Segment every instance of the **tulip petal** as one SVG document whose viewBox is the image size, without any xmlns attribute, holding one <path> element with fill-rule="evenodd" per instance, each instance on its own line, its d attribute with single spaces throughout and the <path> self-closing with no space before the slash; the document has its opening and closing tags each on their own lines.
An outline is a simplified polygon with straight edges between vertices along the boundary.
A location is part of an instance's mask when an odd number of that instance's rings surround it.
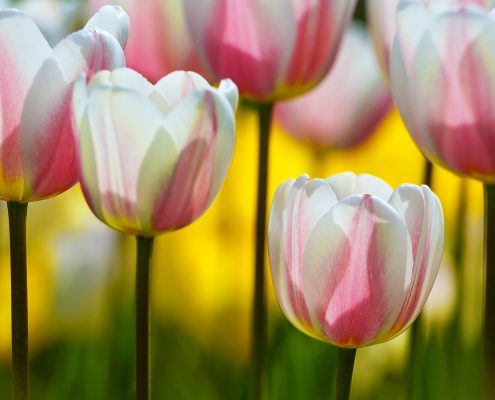
<svg viewBox="0 0 495 400">
<path fill-rule="evenodd" d="M 122 48 L 125 47 L 128 37 L 130 25 L 129 17 L 121 7 L 108 5 L 103 7 L 89 20 L 85 26 L 85 29 L 90 30 L 99 29 L 107 32 L 116 38 Z"/>
<path fill-rule="evenodd" d="M 190 30 L 200 55 L 212 74 L 218 79 L 231 78 L 239 87 L 242 93 L 269 96 L 283 77 L 283 73 L 287 68 L 293 47 L 296 33 L 296 22 L 292 7 L 287 5 L 287 0 L 268 1 L 264 0 L 206 0 L 202 1 L 192 0 L 185 0 L 184 4 Z"/>
<path fill-rule="evenodd" d="M 399 314 L 409 286 L 407 279 L 411 272 L 413 262 L 411 244 L 406 227 L 398 213 L 388 204 L 379 198 L 368 195 L 359 195 L 346 198 L 333 207 L 327 214 L 322 217 L 310 235 L 303 257 L 303 291 L 313 318 L 317 318 L 321 327 L 318 338 L 337 344 L 341 347 L 358 347 L 375 343 L 387 337 L 388 332 Z"/>
<path fill-rule="evenodd" d="M 239 93 L 238 88 L 232 80 L 228 79 L 223 79 L 220 83 L 218 89 L 222 94 L 226 96 L 229 101 L 234 112 L 236 111 L 238 106 L 239 100 Z"/>
<path fill-rule="evenodd" d="M 164 115 L 168 114 L 180 101 L 196 90 L 210 89 L 210 84 L 200 75 L 191 71 L 174 71 L 164 77 L 155 85 L 150 97 L 161 110 Z"/>
<path fill-rule="evenodd" d="M 303 253 L 312 230 L 321 218 L 337 202 L 337 198 L 324 179 L 316 179 L 309 181 L 307 175 L 303 175 L 295 181 L 291 180 L 280 187 L 275 196 L 270 217 L 268 232 L 271 267 L 276 293 L 280 304 L 288 319 L 301 330 L 310 332 L 315 330 L 312 325 L 318 321 L 312 321 L 303 295 L 302 280 Z"/>
<path fill-rule="evenodd" d="M 357 176 L 351 172 L 346 172 L 331 176 L 327 181 L 335 193 L 338 199 L 341 200 L 347 197 L 359 194 L 369 194 L 380 197 L 383 200 L 387 202 L 394 190 L 384 181 L 371 175 L 363 174 Z"/>
<path fill-rule="evenodd" d="M 27 94 L 21 121 L 23 161 L 31 181 L 26 183 L 31 185 L 33 194 L 30 199 L 41 199 L 63 192 L 76 182 L 76 169 L 71 119 L 67 117 L 71 112 L 72 83 L 85 71 L 89 79 L 95 71 L 102 69 L 111 69 L 124 65 L 123 52 L 115 38 L 104 32 L 92 32 L 82 30 L 69 36 L 59 43 L 40 68 Z"/>
<path fill-rule="evenodd" d="M 97 216 L 111 226 L 134 234 L 150 232 L 152 208 L 148 204 L 155 199 L 150 199 L 149 186 L 141 184 L 145 173 L 141 166 L 145 163 L 150 168 L 148 177 L 150 182 L 155 182 L 156 174 L 170 175 L 170 169 L 173 164 L 177 154 L 172 142 L 160 131 L 161 115 L 147 98 L 140 93 L 117 87 L 110 87 L 104 84 L 93 89 L 90 94 L 83 124 L 80 128 L 80 143 L 81 185 L 89 204 Z M 156 149 L 158 144 L 163 159 L 159 160 L 164 169 L 159 170 L 152 164 L 157 158 L 148 159 L 150 149 Z M 144 217 L 141 204 L 146 204 L 148 214 Z"/>
<path fill-rule="evenodd" d="M 15 10 L 1 10 L 0 15 L 0 120 L 0 198 L 21 201 L 24 195 L 23 168 L 21 160 L 21 153 L 19 129 L 25 97 L 40 66 L 51 50 L 49 45 L 32 19 Z"/>
<path fill-rule="evenodd" d="M 104 82 L 105 82 L 109 85 L 136 91 L 147 97 L 154 89 L 154 86 L 143 76 L 140 73 L 128 68 L 119 68 L 112 71 L 104 70 L 96 73 L 89 83 L 89 87 L 90 91 L 93 86 L 97 86 Z"/>
<path fill-rule="evenodd" d="M 408 279 L 410 286 L 401 311 L 391 331 L 391 335 L 395 335 L 406 329 L 417 316 L 422 308 L 433 286 L 438 270 L 443 252 L 443 216 L 441 204 L 438 199 L 427 186 L 419 187 L 415 185 L 401 185 L 393 194 L 389 202 L 404 219 L 411 239 L 414 262 L 412 274 Z"/>
<path fill-rule="evenodd" d="M 234 144 L 235 123 L 233 111 L 228 99 L 216 90 L 196 90 L 177 104 L 164 120 L 163 127 L 170 136 L 175 146 L 180 154 L 169 182 L 162 185 L 161 194 L 155 204 L 155 211 L 153 217 L 153 226 L 155 231 L 163 231 L 177 229 L 186 225 L 198 218 L 210 205 L 220 189 L 231 162 Z"/>
</svg>

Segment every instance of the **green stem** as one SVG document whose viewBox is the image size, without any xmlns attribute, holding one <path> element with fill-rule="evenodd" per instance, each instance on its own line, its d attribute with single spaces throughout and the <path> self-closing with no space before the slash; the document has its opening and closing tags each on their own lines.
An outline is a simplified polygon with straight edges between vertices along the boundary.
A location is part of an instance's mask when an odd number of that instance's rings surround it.
<svg viewBox="0 0 495 400">
<path fill-rule="evenodd" d="M 495 185 L 485 184 L 485 281 L 485 295 L 484 318 L 484 343 L 483 347 L 484 369 L 484 392 L 485 399 L 495 399 Z"/>
<path fill-rule="evenodd" d="M 349 349 L 339 348 L 338 351 L 337 379 L 336 384 L 336 400 L 350 400 L 350 395 L 354 365 L 355 358 L 356 354 L 356 349 Z"/>
<path fill-rule="evenodd" d="M 259 156 L 257 210 L 256 231 L 255 279 L 254 303 L 253 308 L 252 353 L 252 380 L 253 398 L 257 400 L 262 399 L 263 387 L 266 365 L 266 356 L 267 338 L 266 325 L 267 315 L 265 293 L 265 243 L 267 200 L 268 174 L 269 148 L 269 140 L 271 123 L 273 108 L 273 104 L 259 104 Z"/>
<path fill-rule="evenodd" d="M 29 397 L 29 368 L 28 345 L 28 315 L 27 292 L 27 274 L 26 251 L 26 229 L 27 203 L 7 202 L 9 221 L 10 245 L 11 271 L 11 300 L 12 322 L 12 398 L 15 400 L 27 400 Z"/>
<path fill-rule="evenodd" d="M 153 237 L 150 238 L 138 236 L 137 241 L 136 276 L 136 400 L 149 400 L 151 396 L 150 359 L 150 309 L 149 305 L 150 299 L 150 274 L 151 260 L 153 245 Z"/>
<path fill-rule="evenodd" d="M 407 391 L 407 399 L 417 399 L 421 392 L 422 383 L 421 374 L 421 370 L 424 342 L 422 332 L 422 318 L 420 313 L 416 320 L 411 326 L 411 330 L 409 354 L 408 377 L 407 382 L 408 386 Z M 433 179 L 433 164 L 425 158 L 423 178 L 422 184 L 423 184 L 431 188 Z"/>
</svg>

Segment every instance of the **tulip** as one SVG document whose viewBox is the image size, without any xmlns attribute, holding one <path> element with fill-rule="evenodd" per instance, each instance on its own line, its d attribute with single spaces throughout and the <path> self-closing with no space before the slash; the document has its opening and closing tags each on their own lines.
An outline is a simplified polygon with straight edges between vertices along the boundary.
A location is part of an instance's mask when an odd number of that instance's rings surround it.
<svg viewBox="0 0 495 400">
<path fill-rule="evenodd" d="M 313 90 L 293 100 L 276 105 L 276 115 L 284 128 L 293 136 L 320 148 L 345 148 L 357 146 L 369 137 L 379 122 L 389 110 L 391 106 L 391 96 L 389 90 L 383 82 L 367 31 L 360 25 L 354 23 L 348 31 L 344 39 L 334 66 L 323 81 Z"/>
<path fill-rule="evenodd" d="M 495 17 L 479 6 L 432 9 L 415 2 L 403 2 L 398 11 L 398 29 L 390 65 L 393 96 L 409 131 L 418 146 L 426 157 L 460 175 L 476 178 L 488 182 L 495 182 L 495 153 L 491 151 L 495 143 L 495 115 L 491 106 L 493 100 L 492 96 L 495 80 L 490 73 L 493 63 L 491 57 L 490 44 L 494 41 Z"/>
<path fill-rule="evenodd" d="M 176 230 L 193 222 L 209 207 L 220 189 L 231 162 L 234 144 L 235 115 L 238 99 L 237 87 L 229 80 L 222 81 L 218 88 L 212 88 L 205 79 L 193 72 L 176 71 L 166 76 L 154 85 L 132 69 L 119 69 L 112 72 L 106 71 L 99 72 L 88 82 L 84 75 L 76 82 L 73 98 L 74 124 L 77 128 L 77 136 L 80 183 L 87 203 L 97 217 L 111 227 L 135 235 L 137 240 L 136 279 L 136 399 L 150 399 L 150 313 L 149 309 L 151 260 L 154 236 L 162 232 Z"/>
<path fill-rule="evenodd" d="M 366 2 L 367 12 L 367 18 L 368 24 L 373 41 L 376 53 L 380 66 L 387 81 L 389 80 L 390 73 L 389 66 L 390 55 L 393 41 L 396 31 L 396 16 L 397 8 L 401 0 L 369 0 Z M 443 8 L 447 6 L 467 4 L 471 4 L 488 7 L 494 4 L 494 0 L 413 0 L 413 2 L 420 2 L 426 6 L 432 8 L 439 7 Z"/>
<path fill-rule="evenodd" d="M 0 199 L 24 203 L 47 198 L 61 193 L 76 183 L 76 167 L 70 113 L 72 85 L 82 72 L 87 72 L 89 77 L 101 68 L 109 69 L 124 65 L 123 49 L 128 29 L 128 18 L 119 7 L 105 7 L 90 20 L 85 28 L 68 36 L 52 49 L 31 18 L 15 10 L 9 9 L 0 11 L 0 51 L 2 61 L 0 65 L 0 136 L 1 140 L 0 163 Z M 114 35 L 120 33 L 120 44 Z"/>
<path fill-rule="evenodd" d="M 325 75 L 334 60 L 341 38 L 354 10 L 355 0 L 328 0 L 324 1 L 282 0 L 265 1 L 255 0 L 184 0 L 186 16 L 194 42 L 208 71 L 217 79 L 229 77 L 239 86 L 240 93 L 244 96 L 259 101 L 271 101 L 295 96 L 315 86 Z"/>
<path fill-rule="evenodd" d="M 186 23 L 183 8 L 183 0 L 128 0 L 120 2 L 129 15 L 132 27 L 125 51 L 127 66 L 139 72 L 152 82 L 156 82 L 163 76 L 176 70 L 190 70 L 205 75 L 206 73 L 201 65 L 197 53 L 194 48 Z M 90 7 L 93 11 L 110 1 L 105 0 L 90 0 Z"/>
<path fill-rule="evenodd" d="M 235 127 L 234 112 L 237 105 L 237 87 L 229 80 L 222 81 L 218 89 L 213 88 L 198 74 L 191 72 L 174 72 L 164 77 L 154 86 L 138 73 L 130 69 L 119 69 L 112 72 L 105 71 L 96 74 L 88 85 L 86 77 L 81 77 L 76 84 L 73 99 L 78 135 L 80 180 L 84 195 L 94 214 L 101 220 L 113 228 L 136 235 L 150 237 L 166 231 L 176 230 L 189 224 L 199 217 L 210 205 L 220 189 L 229 167 L 233 152 Z"/>
<path fill-rule="evenodd" d="M 403 185 L 394 190 L 383 181 L 372 176 L 343 173 L 324 179 L 309 180 L 306 175 L 284 183 L 277 190 L 271 210 L 268 236 L 272 275 L 276 293 L 282 310 L 293 325 L 310 336 L 343 348 L 355 348 L 384 342 L 398 335 L 412 323 L 422 308 L 434 283 L 442 256 L 444 235 L 442 207 L 438 199 L 427 186 Z"/>
</svg>

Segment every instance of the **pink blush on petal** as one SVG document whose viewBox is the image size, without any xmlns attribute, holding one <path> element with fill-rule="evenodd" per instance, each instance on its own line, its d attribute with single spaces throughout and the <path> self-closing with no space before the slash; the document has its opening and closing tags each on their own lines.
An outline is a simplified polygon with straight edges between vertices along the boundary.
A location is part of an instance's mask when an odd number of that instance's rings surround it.
<svg viewBox="0 0 495 400">
<path fill-rule="evenodd" d="M 334 260 L 335 264 L 322 300 L 322 304 L 317 313 L 325 334 L 331 341 L 343 346 L 356 347 L 364 345 L 376 337 L 387 323 L 388 317 L 387 313 L 388 309 L 385 286 L 385 263 L 378 232 L 379 226 L 374 218 L 371 196 L 365 195 L 356 213 L 350 230 Z"/>
</svg>

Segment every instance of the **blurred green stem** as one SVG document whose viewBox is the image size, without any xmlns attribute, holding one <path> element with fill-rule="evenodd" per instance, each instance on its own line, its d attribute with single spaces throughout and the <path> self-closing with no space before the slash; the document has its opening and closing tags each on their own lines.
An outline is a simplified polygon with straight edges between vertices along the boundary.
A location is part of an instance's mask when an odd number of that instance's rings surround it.
<svg viewBox="0 0 495 400">
<path fill-rule="evenodd" d="M 485 190 L 485 295 L 484 318 L 484 343 L 483 347 L 484 369 L 484 395 L 485 399 L 495 399 L 495 185 L 489 184 L 485 184 L 484 188 Z"/>
<path fill-rule="evenodd" d="M 268 176 L 269 146 L 269 140 L 273 107 L 273 103 L 259 104 L 259 155 L 257 209 L 256 230 L 255 278 L 254 300 L 253 309 L 252 344 L 252 363 L 251 367 L 253 398 L 257 400 L 262 399 L 263 389 L 263 383 L 265 375 L 266 365 L 267 332 L 267 311 L 265 289 L 265 255 L 267 198 Z"/>
<path fill-rule="evenodd" d="M 346 400 L 350 399 L 350 395 L 354 365 L 356 353 L 356 349 L 349 349 L 339 348 L 338 351 L 337 377 L 336 386 L 336 400 Z"/>
<path fill-rule="evenodd" d="M 419 314 L 416 320 L 411 326 L 411 330 L 409 351 L 407 388 L 407 394 L 406 398 L 411 399 L 420 398 L 422 383 L 421 374 L 421 370 L 424 342 L 422 334 L 422 321 L 421 314 Z M 422 184 L 423 184 L 431 188 L 433 179 L 433 164 L 425 158 L 424 170 Z"/>
<path fill-rule="evenodd" d="M 28 315 L 27 292 L 27 274 L 26 251 L 26 229 L 27 203 L 7 202 L 9 221 L 10 245 L 11 271 L 11 301 L 12 323 L 12 398 L 15 400 L 27 400 L 29 397 L 29 368 L 28 345 Z"/>
<path fill-rule="evenodd" d="M 150 308 L 149 304 L 150 298 L 150 274 L 151 258 L 153 246 L 153 238 L 137 236 L 136 280 L 136 400 L 149 400 L 151 396 L 150 359 Z"/>
</svg>

